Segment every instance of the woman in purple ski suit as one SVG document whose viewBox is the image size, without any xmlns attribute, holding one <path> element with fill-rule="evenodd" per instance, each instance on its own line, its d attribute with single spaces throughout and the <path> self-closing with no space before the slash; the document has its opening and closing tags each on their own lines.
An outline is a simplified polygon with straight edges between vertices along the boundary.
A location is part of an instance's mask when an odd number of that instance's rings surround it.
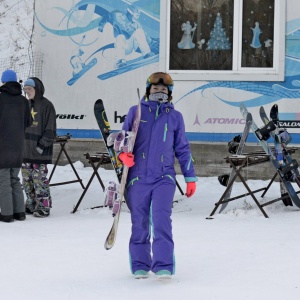
<svg viewBox="0 0 300 300">
<path fill-rule="evenodd" d="M 160 277 L 169 277 L 175 272 L 174 249 L 171 220 L 172 208 L 172 203 L 176 187 L 174 163 L 175 156 L 178 160 L 187 185 L 186 197 L 190 197 L 195 193 L 197 179 L 195 175 L 189 143 L 186 138 L 184 121 L 181 113 L 175 110 L 171 100 L 173 81 L 169 74 L 159 72 L 151 75 L 147 80 L 146 93 L 141 102 L 141 119 L 134 147 L 133 154 L 122 152 L 119 157 L 125 165 L 130 166 L 127 183 L 127 199 L 131 214 L 132 230 L 129 247 L 131 270 L 135 278 L 146 278 L 150 270 Z M 137 106 L 133 106 L 129 110 L 122 129 L 130 132 L 131 130 Z M 152 225 L 152 249 L 150 238 L 151 232 Z"/>
</svg>

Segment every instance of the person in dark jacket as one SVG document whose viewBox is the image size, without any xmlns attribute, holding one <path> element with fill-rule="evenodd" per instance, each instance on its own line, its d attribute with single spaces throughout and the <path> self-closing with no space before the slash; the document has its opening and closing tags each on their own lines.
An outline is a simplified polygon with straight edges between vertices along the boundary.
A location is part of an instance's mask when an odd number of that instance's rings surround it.
<svg viewBox="0 0 300 300">
<path fill-rule="evenodd" d="M 56 135 L 56 114 L 54 106 L 48 99 L 44 97 L 44 86 L 41 80 L 36 77 L 30 77 L 24 83 L 24 90 L 29 100 L 33 122 L 31 126 L 26 129 L 25 138 L 25 148 L 22 168 L 23 186 L 27 197 L 25 205 L 26 213 L 32 214 L 36 217 L 45 217 L 49 216 L 52 203 L 49 186 L 49 182 L 47 178 L 48 172 L 47 164 L 51 164 L 53 155 L 53 145 Z"/>
<path fill-rule="evenodd" d="M 0 209 L 1 207 L 0 221 L 9 222 L 16 220 L 26 220 L 25 212 L 24 197 L 20 181 L 19 174 L 22 163 L 24 147 L 25 130 L 32 122 L 28 101 L 22 94 L 22 90 L 21 86 L 17 81 L 17 74 L 12 70 L 5 70 L 2 74 L 1 80 L 3 84 L 0 88 L 0 130 L 1 134 L 0 145 Z"/>
<path fill-rule="evenodd" d="M 157 277 L 168 278 L 175 273 L 174 246 L 171 219 L 173 199 L 176 187 L 176 173 L 174 168 L 175 156 L 178 160 L 187 185 L 186 196 L 190 197 L 195 193 L 197 177 L 194 170 L 189 143 L 186 137 L 184 121 L 181 113 L 175 110 L 171 101 L 172 97 L 173 81 L 170 75 L 162 72 L 153 73 L 147 80 L 145 96 L 141 99 L 141 119 L 134 146 L 133 153 L 120 152 L 119 158 L 129 169 L 127 184 L 127 202 L 131 213 L 132 231 L 129 247 L 131 270 L 135 278 L 146 278 L 150 269 Z M 131 131 L 135 116 L 137 106 L 132 106 L 125 119 L 122 130 Z M 150 224 L 152 225 L 152 245 L 151 243 Z"/>
</svg>

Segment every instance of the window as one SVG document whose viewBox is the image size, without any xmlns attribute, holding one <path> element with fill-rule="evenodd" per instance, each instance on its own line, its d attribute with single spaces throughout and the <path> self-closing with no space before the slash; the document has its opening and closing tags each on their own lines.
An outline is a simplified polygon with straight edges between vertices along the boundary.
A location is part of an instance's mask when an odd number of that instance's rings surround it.
<svg viewBox="0 0 300 300">
<path fill-rule="evenodd" d="M 161 33 L 162 49 L 166 52 L 161 54 L 160 67 L 170 73 L 175 80 L 233 80 L 278 81 L 284 80 L 285 30 L 285 0 L 167 0 L 161 2 Z"/>
</svg>

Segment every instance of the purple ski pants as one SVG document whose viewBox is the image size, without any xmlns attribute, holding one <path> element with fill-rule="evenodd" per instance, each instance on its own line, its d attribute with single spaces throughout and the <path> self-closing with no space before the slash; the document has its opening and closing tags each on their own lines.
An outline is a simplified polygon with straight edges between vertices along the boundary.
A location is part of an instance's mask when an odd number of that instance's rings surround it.
<svg viewBox="0 0 300 300">
<path fill-rule="evenodd" d="M 165 177 L 157 182 L 151 184 L 141 180 L 137 180 L 127 188 L 127 200 L 131 212 L 132 232 L 129 244 L 130 261 L 132 274 L 138 270 L 152 271 L 155 273 L 161 270 L 167 270 L 174 274 L 175 272 L 174 249 L 174 244 L 172 236 L 172 222 L 171 218 L 172 210 L 172 204 L 176 186 L 174 181 L 170 177 Z M 151 226 L 152 228 L 152 241 L 151 238 Z"/>
</svg>

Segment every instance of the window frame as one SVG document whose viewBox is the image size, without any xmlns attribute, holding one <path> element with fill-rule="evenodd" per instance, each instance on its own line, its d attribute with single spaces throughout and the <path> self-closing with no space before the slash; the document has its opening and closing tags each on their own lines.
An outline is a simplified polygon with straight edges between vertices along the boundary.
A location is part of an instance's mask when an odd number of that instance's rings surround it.
<svg viewBox="0 0 300 300">
<path fill-rule="evenodd" d="M 170 46 L 170 36 L 171 0 L 161 0 L 160 3 L 160 21 L 160 54 L 159 67 L 167 72 L 172 76 L 173 80 L 200 80 L 207 81 L 211 80 L 224 81 L 284 81 L 285 71 L 285 38 L 286 16 L 286 0 L 274 0 L 274 19 L 273 64 L 273 68 L 251 68 L 241 67 L 242 45 L 242 32 L 243 0 L 234 0 L 234 11 L 233 40 L 232 44 L 233 48 L 232 57 L 236 57 L 238 59 L 233 59 L 232 70 L 174 70 L 169 70 Z"/>
</svg>

